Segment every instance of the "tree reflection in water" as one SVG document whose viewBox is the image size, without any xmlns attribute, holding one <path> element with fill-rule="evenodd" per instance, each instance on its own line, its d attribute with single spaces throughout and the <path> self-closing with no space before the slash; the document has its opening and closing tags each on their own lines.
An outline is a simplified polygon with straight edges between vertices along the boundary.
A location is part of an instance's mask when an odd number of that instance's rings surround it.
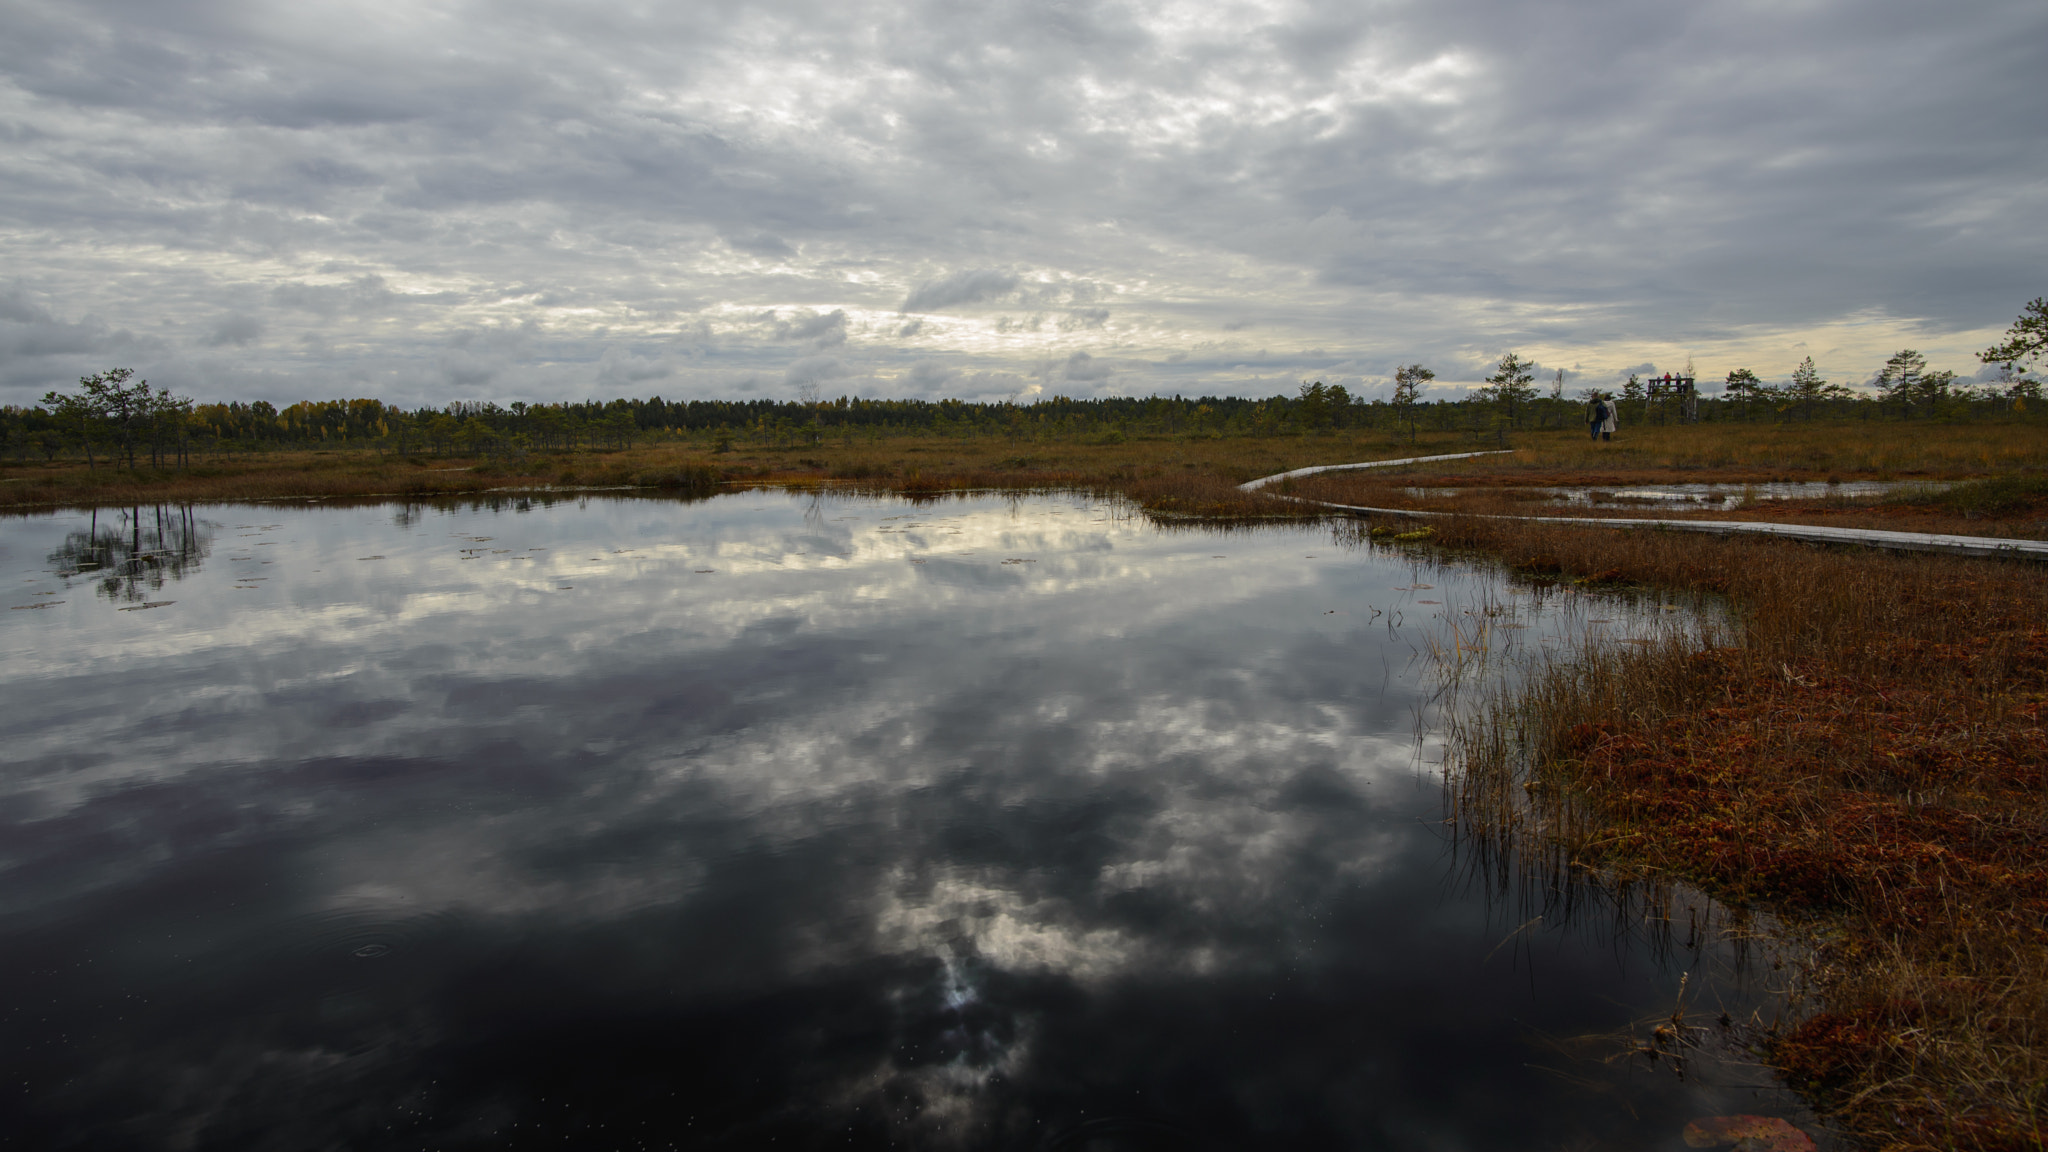
<svg viewBox="0 0 2048 1152">
<path fill-rule="evenodd" d="M 114 601 L 142 602 L 169 581 L 197 571 L 209 553 L 217 525 L 197 517 L 190 506 L 158 505 L 118 510 L 106 517 L 114 522 L 103 525 L 101 511 L 94 509 L 87 529 L 70 532 L 47 560 L 61 578 L 88 577 L 96 582 L 98 593 Z"/>
</svg>

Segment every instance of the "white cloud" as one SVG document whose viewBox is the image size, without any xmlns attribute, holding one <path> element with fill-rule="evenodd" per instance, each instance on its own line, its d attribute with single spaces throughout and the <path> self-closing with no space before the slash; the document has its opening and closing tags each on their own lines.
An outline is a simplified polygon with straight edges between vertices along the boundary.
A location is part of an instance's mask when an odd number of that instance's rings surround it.
<svg viewBox="0 0 2048 1152">
<path fill-rule="evenodd" d="M 1083 352 L 1120 370 L 1076 386 L 1271 393 L 1276 378 L 1347 362 L 1365 380 L 1417 359 L 1464 383 L 1506 347 L 1600 377 L 1646 360 L 1784 374 L 1809 345 L 1831 378 L 1858 378 L 1906 344 L 1963 373 L 2040 286 L 2048 158 L 2028 148 L 2048 46 L 2048 11 L 2021 0 L 1878 9 L 1839 0 L 1792 6 L 1531 7 L 1494 0 L 1224 6 L 1094 0 L 1058 7 L 989 0 L 963 10 L 904 0 L 605 10 L 541 0 L 484 18 L 441 0 L 397 10 L 356 0 L 292 9 L 82 0 L 6 0 L 8 36 L 0 44 L 0 262 L 0 401 L 15 403 L 117 362 L 201 397 L 352 394 L 431 402 L 457 386 L 531 400 L 660 380 L 666 395 L 715 395 L 829 354 L 853 381 L 895 380 L 907 344 L 971 374 L 1015 375 Z M 463 334 L 531 325 L 525 346 L 484 355 Z M 664 365 L 660 377 L 619 376 L 620 364 Z"/>
</svg>

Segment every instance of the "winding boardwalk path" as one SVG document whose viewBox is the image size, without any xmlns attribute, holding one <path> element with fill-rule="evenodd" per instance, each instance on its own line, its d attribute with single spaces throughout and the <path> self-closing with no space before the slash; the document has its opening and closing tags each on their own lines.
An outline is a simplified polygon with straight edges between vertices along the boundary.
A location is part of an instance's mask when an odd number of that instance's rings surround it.
<svg viewBox="0 0 2048 1152">
<path fill-rule="evenodd" d="M 1721 535 L 1756 534 L 1820 543 L 1856 545 L 1906 551 L 1921 551 L 2048 561 L 2048 542 L 2028 540 L 1743 521 L 1486 515 L 1481 518 L 1625 528 L 1653 528 Z M 1246 482 L 1239 489 L 1252 491 L 1283 480 L 1325 472 L 1374 468 L 1502 454 L 1500 450 L 1483 451 L 1302 468 Z M 1462 515 L 1457 513 L 1357 506 L 1288 496 L 1284 498 L 1340 510 L 1386 516 L 1425 518 Z"/>
<path fill-rule="evenodd" d="M 1507 454 L 1514 450 L 1496 450 L 1394 459 L 1352 464 L 1343 464 L 1305 467 L 1249 481 L 1238 486 L 1240 490 L 1250 491 L 1285 480 L 1324 472 L 1397 466 L 1418 463 L 1461 459 L 1498 454 Z M 1317 501 L 1305 501 L 1312 503 L 1324 503 Z"/>
</svg>

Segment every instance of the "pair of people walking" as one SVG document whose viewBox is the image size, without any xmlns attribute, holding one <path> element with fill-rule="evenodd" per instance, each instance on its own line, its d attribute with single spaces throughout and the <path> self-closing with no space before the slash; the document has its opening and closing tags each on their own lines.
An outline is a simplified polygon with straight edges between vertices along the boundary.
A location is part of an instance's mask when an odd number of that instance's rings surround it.
<svg viewBox="0 0 2048 1152">
<path fill-rule="evenodd" d="M 1601 397 L 1595 399 L 1589 414 L 1589 432 L 1592 439 L 1598 441 L 1611 441 L 1612 435 L 1616 428 L 1616 406 L 1611 399 Z"/>
</svg>

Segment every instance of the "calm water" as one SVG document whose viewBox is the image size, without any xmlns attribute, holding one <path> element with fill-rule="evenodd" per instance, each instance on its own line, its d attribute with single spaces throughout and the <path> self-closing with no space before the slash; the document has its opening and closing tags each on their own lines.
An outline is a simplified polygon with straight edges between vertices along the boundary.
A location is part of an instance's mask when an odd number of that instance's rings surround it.
<svg viewBox="0 0 2048 1152">
<path fill-rule="evenodd" d="M 1778 500 L 1877 497 L 1903 492 L 1940 490 L 1949 486 L 1946 482 L 1929 482 L 1840 481 L 1830 482 L 1775 482 L 1742 484 L 1708 483 L 1656 485 L 1629 487 L 1565 487 L 1520 489 L 1525 492 L 1549 494 L 1550 503 L 1563 506 L 1590 506 L 1616 503 L 1690 505 L 1736 508 L 1749 504 Z M 1406 488 L 1410 496 L 1446 498 L 1486 488 Z"/>
<path fill-rule="evenodd" d="M 1335 547 L 1327 529 L 1168 533 L 1077 497 L 911 504 L 749 494 L 696 503 L 633 499 L 436 507 L 275 505 L 57 515 L 0 522 L 5 765 L 0 800 L 0 1144 L 40 1148 L 655 1148 L 676 1147 L 1678 1149 L 1687 1119 L 1736 1110 L 1791 1115 L 1777 1094 L 1625 1059 L 1600 1035 L 1667 1012 L 1688 968 L 1697 1004 L 1746 996 L 1705 954 L 1657 951 L 1609 912 L 1531 922 L 1449 845 L 1433 763 L 1425 635 L 1489 602 L 1507 640 L 1533 646 L 1585 622 L 1480 573 L 1416 568 L 1398 554 Z M 1655 627 L 1606 607 L 1610 629 Z"/>
</svg>

